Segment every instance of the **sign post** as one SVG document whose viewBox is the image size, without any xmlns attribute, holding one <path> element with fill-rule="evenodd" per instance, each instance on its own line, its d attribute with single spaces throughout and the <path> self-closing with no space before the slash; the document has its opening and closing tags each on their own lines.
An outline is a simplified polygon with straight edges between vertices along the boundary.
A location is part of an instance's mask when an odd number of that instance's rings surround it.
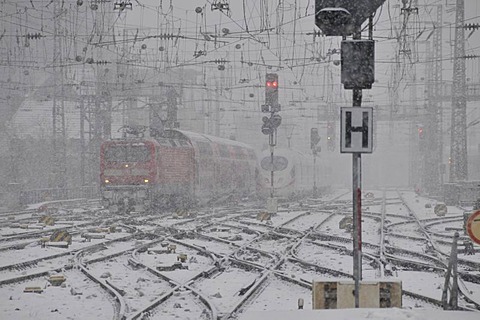
<svg viewBox="0 0 480 320">
<path fill-rule="evenodd" d="M 342 36 L 341 61 L 341 81 L 345 89 L 353 89 L 353 108 L 358 109 L 358 112 L 353 110 L 342 112 L 342 138 L 341 153 L 352 153 L 353 193 L 354 261 L 353 272 L 355 283 L 355 307 L 359 308 L 359 293 L 360 287 L 359 282 L 362 276 L 361 263 L 361 153 L 372 153 L 371 131 L 372 111 L 368 110 L 364 113 L 361 107 L 362 97 L 362 89 L 371 89 L 374 79 L 374 52 L 373 29 L 373 14 L 386 0 L 315 0 L 315 23 L 323 32 L 327 36 Z M 368 41 L 362 41 L 362 23 L 368 19 Z M 360 122 L 356 124 L 355 115 L 361 114 Z M 346 40 L 346 36 L 352 36 L 352 40 Z"/>
<path fill-rule="evenodd" d="M 360 102 L 358 96 L 360 93 L 354 91 L 354 98 L 357 94 L 357 104 L 352 107 L 345 107 L 341 108 L 341 140 L 340 153 L 352 153 L 352 169 L 353 179 L 352 183 L 353 199 L 353 217 L 352 221 L 353 229 L 353 263 L 354 267 L 353 271 L 355 282 L 355 295 L 357 306 L 359 302 L 358 293 L 360 287 L 359 282 L 362 277 L 362 245 L 361 206 L 361 153 L 372 153 L 373 149 L 373 108 L 369 107 L 360 107 Z"/>
<path fill-rule="evenodd" d="M 281 123 L 282 117 L 276 113 L 282 109 L 278 101 L 278 74 L 274 73 L 266 73 L 265 94 L 265 105 L 262 104 L 261 111 L 265 113 L 270 113 L 270 117 L 265 116 L 262 118 L 263 124 L 261 129 L 262 133 L 269 136 L 271 174 L 270 179 L 270 197 L 267 201 L 267 208 L 269 213 L 276 214 L 278 209 L 277 201 L 274 197 L 274 147 L 276 146 L 277 130 L 278 127 Z"/>
</svg>

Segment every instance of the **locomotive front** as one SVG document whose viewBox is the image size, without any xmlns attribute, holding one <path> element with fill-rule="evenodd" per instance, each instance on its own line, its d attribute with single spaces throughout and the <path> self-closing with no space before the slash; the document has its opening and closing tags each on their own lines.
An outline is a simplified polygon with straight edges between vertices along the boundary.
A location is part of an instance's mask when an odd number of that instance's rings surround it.
<svg viewBox="0 0 480 320">
<path fill-rule="evenodd" d="M 275 172 L 273 180 L 276 194 L 280 196 L 287 196 L 293 193 L 295 179 L 294 160 L 291 158 L 290 153 L 287 153 L 282 150 L 276 150 L 276 153 L 273 158 L 273 167 Z M 267 195 L 270 191 L 271 183 L 271 175 L 272 165 L 270 151 L 266 149 L 261 155 L 259 163 L 259 176 L 257 181 L 259 190 L 263 195 Z"/>
<path fill-rule="evenodd" d="M 311 160 L 303 154 L 295 150 L 283 148 L 279 148 L 275 150 L 273 161 L 273 167 L 274 173 L 273 182 L 276 195 L 282 197 L 288 197 L 300 194 L 304 194 L 309 192 L 313 186 L 313 165 Z M 259 175 L 257 183 L 260 193 L 264 195 L 270 193 L 271 183 L 271 178 L 272 162 L 270 150 L 265 150 L 262 153 L 258 163 L 259 171 Z"/>
<path fill-rule="evenodd" d="M 151 189 L 157 182 L 157 166 L 156 151 L 158 147 L 158 143 L 153 140 L 133 140 L 124 139 L 120 140 L 112 140 L 104 142 L 101 146 L 100 153 L 100 172 L 102 199 L 104 207 L 109 209 L 114 212 L 117 211 L 125 212 L 136 211 L 142 211 L 150 206 L 151 198 Z"/>
</svg>

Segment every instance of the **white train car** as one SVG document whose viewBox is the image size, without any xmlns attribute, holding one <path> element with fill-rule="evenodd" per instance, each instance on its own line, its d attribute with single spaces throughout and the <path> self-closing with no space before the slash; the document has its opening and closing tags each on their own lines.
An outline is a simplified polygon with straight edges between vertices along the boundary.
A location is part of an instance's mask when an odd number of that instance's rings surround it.
<svg viewBox="0 0 480 320">
<path fill-rule="evenodd" d="M 274 184 L 275 196 L 282 197 L 289 197 L 295 195 L 307 193 L 312 191 L 314 183 L 314 177 L 313 158 L 312 154 L 305 154 L 292 149 L 280 148 L 275 148 L 273 166 L 275 170 L 273 180 Z M 262 195 L 267 195 L 270 193 L 271 179 L 271 172 L 272 164 L 270 150 L 267 149 L 262 152 L 259 158 L 258 168 L 259 172 L 258 177 L 258 186 Z M 317 172 L 316 176 L 317 182 L 317 186 L 319 185 L 318 162 L 317 165 Z"/>
</svg>

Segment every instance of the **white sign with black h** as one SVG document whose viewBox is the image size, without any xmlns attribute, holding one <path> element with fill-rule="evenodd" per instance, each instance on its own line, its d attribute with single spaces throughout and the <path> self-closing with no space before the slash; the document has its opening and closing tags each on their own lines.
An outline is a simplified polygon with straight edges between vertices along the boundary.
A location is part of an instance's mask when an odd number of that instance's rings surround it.
<svg viewBox="0 0 480 320">
<path fill-rule="evenodd" d="M 341 140 L 340 153 L 372 153 L 373 149 L 373 108 L 369 107 L 341 107 Z"/>
</svg>

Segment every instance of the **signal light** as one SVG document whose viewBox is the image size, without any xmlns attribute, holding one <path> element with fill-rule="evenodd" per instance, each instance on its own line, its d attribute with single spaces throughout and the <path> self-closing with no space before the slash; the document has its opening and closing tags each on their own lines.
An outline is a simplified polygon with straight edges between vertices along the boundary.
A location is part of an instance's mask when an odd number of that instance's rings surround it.
<svg viewBox="0 0 480 320">
<path fill-rule="evenodd" d="M 271 87 L 275 88 L 278 87 L 278 82 L 274 81 L 267 81 L 266 84 L 267 87 Z"/>
<path fill-rule="evenodd" d="M 277 114 L 273 114 L 270 119 L 270 124 L 273 129 L 274 129 L 278 128 L 281 123 L 282 120 L 281 116 Z"/>
<path fill-rule="evenodd" d="M 262 125 L 261 130 L 263 134 L 268 135 L 272 133 L 273 131 L 273 129 L 271 125 L 270 120 L 267 116 L 263 116 L 265 117 L 262 117 L 263 124 Z"/>
<path fill-rule="evenodd" d="M 278 104 L 278 75 L 274 73 L 267 73 L 266 76 L 265 98 L 265 104 L 273 108 L 277 108 Z"/>
<path fill-rule="evenodd" d="M 418 130 L 418 135 L 421 140 L 423 137 L 424 132 L 422 127 L 419 127 Z"/>
<path fill-rule="evenodd" d="M 335 133 L 334 122 L 328 122 L 327 125 L 327 147 L 329 151 L 334 151 L 335 149 Z"/>
<path fill-rule="evenodd" d="M 316 128 L 311 128 L 310 141 L 311 149 L 314 155 L 316 155 L 320 150 L 320 146 L 318 146 L 319 141 L 320 143 L 321 138 L 318 133 L 318 129 Z"/>
<path fill-rule="evenodd" d="M 263 134 L 268 135 L 273 133 L 278 127 L 281 123 L 282 119 L 280 115 L 276 114 L 272 114 L 270 118 L 266 116 L 265 115 L 262 119 L 263 122 L 261 130 Z"/>
</svg>

